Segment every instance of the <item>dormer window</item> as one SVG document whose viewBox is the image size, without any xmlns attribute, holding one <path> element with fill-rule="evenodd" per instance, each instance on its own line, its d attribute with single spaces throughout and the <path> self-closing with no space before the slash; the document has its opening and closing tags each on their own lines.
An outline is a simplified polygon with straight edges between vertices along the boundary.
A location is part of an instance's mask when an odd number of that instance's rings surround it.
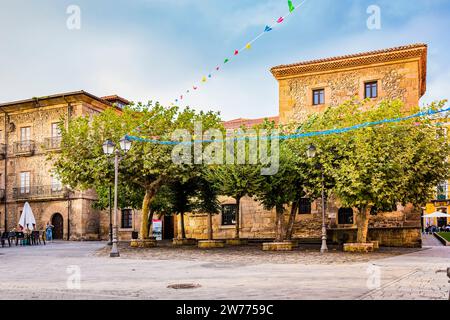
<svg viewBox="0 0 450 320">
<path fill-rule="evenodd" d="M 373 99 L 378 97 L 378 82 L 376 81 L 371 81 L 373 82 L 369 82 L 365 83 L 365 98 Z"/>
<path fill-rule="evenodd" d="M 324 89 L 315 89 L 317 90 L 313 90 L 313 105 L 321 105 L 325 104 L 325 93 Z"/>
</svg>

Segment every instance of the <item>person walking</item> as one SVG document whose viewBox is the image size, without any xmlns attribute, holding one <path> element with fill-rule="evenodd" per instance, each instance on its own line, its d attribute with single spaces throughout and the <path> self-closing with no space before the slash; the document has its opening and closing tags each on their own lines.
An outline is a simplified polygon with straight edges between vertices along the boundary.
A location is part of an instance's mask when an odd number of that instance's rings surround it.
<svg viewBox="0 0 450 320">
<path fill-rule="evenodd" d="M 54 226 L 49 222 L 48 221 L 46 227 L 45 231 L 46 235 L 46 240 L 50 242 L 53 242 L 53 230 Z"/>
</svg>

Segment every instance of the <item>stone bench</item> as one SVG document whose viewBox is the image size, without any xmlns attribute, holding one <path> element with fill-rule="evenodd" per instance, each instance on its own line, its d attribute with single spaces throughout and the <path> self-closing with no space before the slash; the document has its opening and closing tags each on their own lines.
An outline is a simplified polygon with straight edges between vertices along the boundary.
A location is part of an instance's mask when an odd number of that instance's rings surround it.
<svg viewBox="0 0 450 320">
<path fill-rule="evenodd" d="M 373 252 L 374 250 L 374 243 L 348 243 L 344 244 L 344 252 L 357 253 L 366 253 Z"/>
</svg>

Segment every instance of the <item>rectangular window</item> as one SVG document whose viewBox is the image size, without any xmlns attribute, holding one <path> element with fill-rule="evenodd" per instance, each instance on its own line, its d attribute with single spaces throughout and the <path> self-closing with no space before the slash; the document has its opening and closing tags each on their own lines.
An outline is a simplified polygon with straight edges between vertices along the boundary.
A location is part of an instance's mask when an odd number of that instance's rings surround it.
<svg viewBox="0 0 450 320">
<path fill-rule="evenodd" d="M 313 90 L 313 105 L 320 105 L 325 104 L 325 93 L 324 89 L 316 89 L 318 90 Z"/>
<path fill-rule="evenodd" d="M 372 82 L 369 82 L 365 83 L 365 98 L 377 98 L 378 96 L 378 82 L 376 81 Z"/>
<path fill-rule="evenodd" d="M 448 199 L 448 183 L 449 182 L 445 181 L 441 183 L 437 186 L 437 200 L 444 200 Z"/>
<path fill-rule="evenodd" d="M 121 210 L 122 214 L 121 225 L 123 229 L 131 229 L 132 227 L 132 222 L 133 218 L 132 209 L 123 209 Z"/>
<path fill-rule="evenodd" d="M 309 198 L 303 198 L 300 200 L 299 213 L 300 214 L 311 214 L 311 202 Z"/>
<path fill-rule="evenodd" d="M 20 193 L 22 194 L 26 194 L 30 193 L 30 172 L 21 172 L 20 175 Z"/>
<path fill-rule="evenodd" d="M 352 225 L 354 222 L 353 209 L 351 208 L 340 208 L 338 211 L 338 224 L 348 225 Z"/>
<path fill-rule="evenodd" d="M 59 128 L 59 123 L 52 123 L 51 128 L 51 137 L 53 138 L 57 138 L 61 137 L 61 130 Z"/>
<path fill-rule="evenodd" d="M 62 189 L 62 183 L 59 177 L 58 177 L 56 173 L 53 173 L 52 175 L 51 186 L 51 190 L 54 192 L 61 191 Z"/>
<path fill-rule="evenodd" d="M 236 219 L 237 205 L 235 204 L 228 204 L 222 206 L 222 225 L 224 226 L 235 225 L 236 223 Z"/>
<path fill-rule="evenodd" d="M 23 142 L 27 142 L 31 140 L 31 127 L 23 127 L 21 128 L 20 129 L 20 141 Z"/>
</svg>

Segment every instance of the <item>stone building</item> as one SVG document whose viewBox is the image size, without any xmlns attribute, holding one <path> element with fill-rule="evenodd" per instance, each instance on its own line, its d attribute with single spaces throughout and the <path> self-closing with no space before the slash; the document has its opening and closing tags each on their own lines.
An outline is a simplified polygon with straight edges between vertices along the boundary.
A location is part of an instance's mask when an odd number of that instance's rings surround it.
<svg viewBox="0 0 450 320">
<path fill-rule="evenodd" d="M 300 122 L 310 115 L 322 112 L 329 106 L 337 106 L 353 98 L 368 99 L 372 105 L 386 99 L 400 99 L 405 103 L 405 111 L 419 105 L 419 101 L 426 91 L 427 45 L 418 44 L 370 52 L 277 66 L 270 70 L 279 84 L 279 118 L 270 118 L 281 123 Z M 409 206 L 405 207 L 399 206 L 395 212 L 373 214 L 370 219 L 369 240 L 380 240 L 380 245 L 389 246 L 407 246 L 416 247 L 421 245 L 421 213 Z M 240 213 L 241 229 L 240 237 L 262 239 L 273 238 L 275 234 L 275 213 L 264 210 L 260 204 L 247 197 L 241 201 Z M 351 208 L 341 208 L 338 201 L 330 199 L 327 205 L 328 228 L 329 238 L 335 242 L 355 241 L 356 237 L 355 213 Z M 321 206 L 319 201 L 303 200 L 294 228 L 294 238 L 315 241 L 321 236 Z M 214 235 L 218 240 L 233 237 L 236 206 L 233 199 L 221 198 L 222 212 L 213 218 Z M 207 216 L 189 216 L 185 218 L 187 236 L 199 239 L 207 239 Z M 264 120 L 239 119 L 224 123 L 226 127 L 233 129 L 241 125 L 253 125 Z"/>
<path fill-rule="evenodd" d="M 115 96 L 100 98 L 83 91 L 80 91 L 0 104 L 0 192 L 0 230 L 10 230 L 17 227 L 24 203 L 29 202 L 35 215 L 38 230 L 43 230 L 47 222 L 51 222 L 55 226 L 54 235 L 56 239 L 85 240 L 97 240 L 102 232 L 108 234 L 109 225 L 107 213 L 92 209 L 92 204 L 96 197 L 95 193 L 91 191 L 84 192 L 70 191 L 62 185 L 52 170 L 52 165 L 48 158 L 49 153 L 58 152 L 61 140 L 58 124 L 63 120 L 67 123 L 70 118 L 93 115 L 115 105 L 128 104 L 128 100 Z"/>
</svg>

